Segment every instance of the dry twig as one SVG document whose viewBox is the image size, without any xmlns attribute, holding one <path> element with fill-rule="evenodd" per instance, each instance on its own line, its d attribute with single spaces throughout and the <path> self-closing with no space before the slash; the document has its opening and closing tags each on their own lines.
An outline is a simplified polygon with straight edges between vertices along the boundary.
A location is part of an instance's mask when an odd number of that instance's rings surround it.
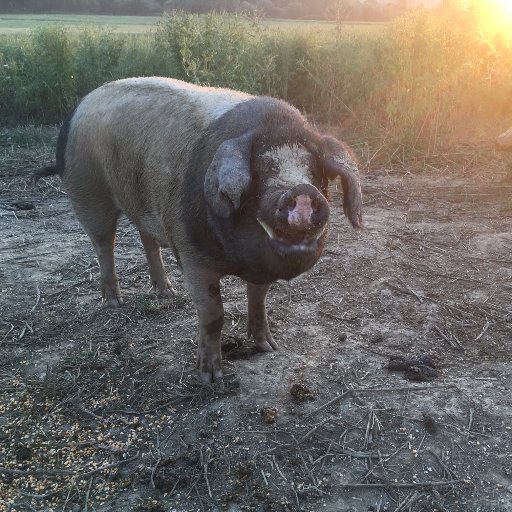
<svg viewBox="0 0 512 512">
<path fill-rule="evenodd" d="M 419 488 L 442 487 L 463 483 L 471 483 L 467 480 L 461 479 L 454 479 L 456 480 L 438 481 L 414 482 L 393 482 L 371 483 L 351 483 L 339 484 L 343 487 L 352 488 L 387 488 L 385 487 L 394 488 Z"/>
<path fill-rule="evenodd" d="M 464 348 L 456 337 L 452 335 L 453 339 L 454 340 L 451 339 L 445 334 L 440 330 L 440 328 L 435 325 L 434 324 L 434 328 L 443 339 L 449 343 L 452 348 L 455 348 L 459 350 L 464 351 Z"/>
</svg>

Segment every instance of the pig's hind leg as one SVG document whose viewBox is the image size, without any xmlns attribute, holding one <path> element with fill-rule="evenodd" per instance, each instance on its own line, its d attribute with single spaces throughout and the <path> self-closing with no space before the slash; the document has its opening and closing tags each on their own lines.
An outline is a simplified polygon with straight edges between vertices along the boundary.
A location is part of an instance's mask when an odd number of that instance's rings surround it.
<svg viewBox="0 0 512 512">
<path fill-rule="evenodd" d="M 83 204 L 80 200 L 73 197 L 73 194 L 69 194 L 78 218 L 82 226 L 90 238 L 96 253 L 100 269 L 100 281 L 102 297 L 107 304 L 114 307 L 118 307 L 122 305 L 122 301 L 120 289 L 115 269 L 114 255 L 115 237 L 118 219 L 121 211 L 116 207 L 112 201 L 105 197 L 103 202 L 98 200 L 93 204 Z"/>
<path fill-rule="evenodd" d="M 165 271 L 161 255 L 160 244 L 152 237 L 142 231 L 140 231 L 141 238 L 146 255 L 149 269 L 150 277 L 153 288 L 160 297 L 170 297 L 174 295 L 174 291 Z"/>
<path fill-rule="evenodd" d="M 248 310 L 247 331 L 249 338 L 253 337 L 255 343 L 258 350 L 265 352 L 270 352 L 277 349 L 278 347 L 271 335 L 266 313 L 265 298 L 271 285 L 256 285 L 251 283 L 247 283 Z"/>
</svg>

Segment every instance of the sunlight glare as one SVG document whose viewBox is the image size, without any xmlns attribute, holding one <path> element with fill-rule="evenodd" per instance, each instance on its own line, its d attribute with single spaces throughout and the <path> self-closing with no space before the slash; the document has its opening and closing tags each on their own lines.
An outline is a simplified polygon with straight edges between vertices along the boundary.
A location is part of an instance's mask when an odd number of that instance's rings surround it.
<svg viewBox="0 0 512 512">
<path fill-rule="evenodd" d="M 496 33 L 500 32 L 506 35 L 510 35 L 512 32 L 512 0 L 484 0 L 480 2 L 481 18 L 485 29 L 492 33 Z"/>
</svg>

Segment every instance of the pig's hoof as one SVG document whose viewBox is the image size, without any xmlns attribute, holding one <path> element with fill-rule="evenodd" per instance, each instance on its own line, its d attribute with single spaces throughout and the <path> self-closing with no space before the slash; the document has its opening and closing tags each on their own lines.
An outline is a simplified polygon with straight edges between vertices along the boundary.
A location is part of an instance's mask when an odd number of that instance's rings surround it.
<svg viewBox="0 0 512 512">
<path fill-rule="evenodd" d="M 120 308 L 123 304 L 123 300 L 119 297 L 115 297 L 107 300 L 105 300 L 105 302 L 109 307 L 116 308 Z"/>
<path fill-rule="evenodd" d="M 158 297 L 163 298 L 171 298 L 177 295 L 171 284 L 169 280 L 166 279 L 163 283 L 159 283 L 153 282 L 153 289 L 156 293 Z"/>
<path fill-rule="evenodd" d="M 278 346 L 276 342 L 274 341 L 272 337 L 268 337 L 270 338 L 264 338 L 259 340 L 255 340 L 255 344 L 259 352 L 273 352 L 274 350 L 278 350 Z"/>
<path fill-rule="evenodd" d="M 158 290 L 157 294 L 159 298 L 171 298 L 176 296 L 176 293 L 174 289 L 172 288 L 166 288 L 161 290 Z"/>
<path fill-rule="evenodd" d="M 108 306 L 115 308 L 119 308 L 123 305 L 123 301 L 120 294 L 113 290 L 104 290 L 102 294 L 102 298 L 104 303 Z"/>
<path fill-rule="evenodd" d="M 200 370 L 200 378 L 202 383 L 208 385 L 214 384 L 216 388 L 222 389 L 224 388 L 224 384 L 222 370 L 214 370 L 210 371 Z"/>
</svg>

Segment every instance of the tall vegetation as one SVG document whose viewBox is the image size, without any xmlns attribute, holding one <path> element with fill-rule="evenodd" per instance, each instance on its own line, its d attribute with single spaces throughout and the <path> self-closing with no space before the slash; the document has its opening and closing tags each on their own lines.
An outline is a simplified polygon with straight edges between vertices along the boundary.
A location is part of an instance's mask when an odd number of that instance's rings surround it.
<svg viewBox="0 0 512 512">
<path fill-rule="evenodd" d="M 266 31 L 257 18 L 246 16 L 227 16 L 208 14 L 203 16 L 175 12 L 164 17 L 164 22 L 160 25 L 157 35 L 159 42 L 167 46 L 169 54 L 177 56 L 180 77 L 194 83 L 239 89 L 256 94 L 269 91 L 270 82 L 276 73 L 274 61 L 276 52 L 270 49 Z"/>
<path fill-rule="evenodd" d="M 252 93 L 273 95 L 290 101 L 316 120 L 346 127 L 348 136 L 367 139 L 384 154 L 434 154 L 462 140 L 468 140 L 498 118 L 512 115 L 512 48 L 510 36 L 485 37 L 474 12 L 452 8 L 439 12 L 417 10 L 379 30 L 347 29 L 341 24 L 335 29 L 316 32 L 291 27 L 286 30 L 271 28 L 254 17 L 212 14 L 202 15 L 174 12 L 164 17 L 155 33 L 136 36 L 89 28 L 78 31 L 68 31 L 57 27 L 37 30 L 28 35 L 0 39 L 0 124 L 33 123 L 57 123 L 81 96 L 105 81 L 130 76 L 165 75 L 204 85 L 238 88 Z"/>
</svg>

